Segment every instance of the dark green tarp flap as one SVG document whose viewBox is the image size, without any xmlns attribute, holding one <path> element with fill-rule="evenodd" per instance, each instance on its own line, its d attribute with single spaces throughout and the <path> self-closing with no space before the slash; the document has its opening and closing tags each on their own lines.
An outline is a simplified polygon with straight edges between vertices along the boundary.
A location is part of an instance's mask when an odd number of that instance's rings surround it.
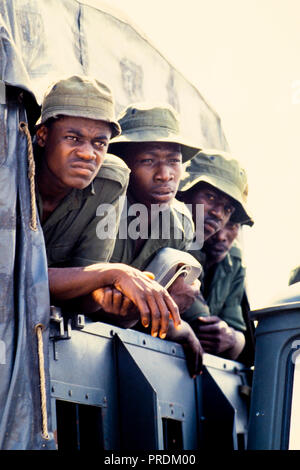
<svg viewBox="0 0 300 470">
<path fill-rule="evenodd" d="M 115 96 L 117 113 L 131 102 L 148 100 L 168 102 L 180 113 L 183 133 L 193 141 L 206 148 L 229 149 L 223 133 L 219 116 L 207 103 L 198 90 L 155 48 L 151 42 L 128 21 L 109 7 L 109 2 L 85 0 L 0 0 L 0 14 L 2 18 L 1 38 L 2 48 L 0 56 L 0 67 L 3 80 L 12 85 L 26 89 L 33 93 L 40 105 L 45 90 L 49 84 L 65 75 L 76 74 L 84 74 L 91 75 L 109 84 Z"/>
<path fill-rule="evenodd" d="M 0 390 L 0 449 L 41 449 L 54 447 L 53 439 L 46 440 L 42 438 L 40 385 L 35 325 L 41 323 L 47 327 L 49 320 L 49 299 L 46 258 L 41 227 L 35 232 L 30 229 L 30 199 L 27 176 L 27 146 L 25 137 L 18 129 L 19 122 L 25 118 L 22 108 L 17 102 L 10 101 L 7 106 L 1 105 L 2 112 L 6 107 L 4 123 L 8 131 L 6 141 L 1 140 L 1 153 L 5 145 L 5 154 L 0 171 L 1 184 L 0 203 L 0 275 L 1 289 L 0 298 L 0 335 L 4 352 L 0 366 L 1 373 Z M 49 409 L 48 334 L 48 327 L 44 333 L 44 347 L 46 382 Z M 52 426 L 48 415 L 49 431 Z"/>
<path fill-rule="evenodd" d="M 19 121 L 26 121 L 26 114 L 22 98 L 29 88 L 28 75 L 6 22 L 1 18 L 0 54 L 1 81 L 0 94 L 0 188 L 0 362 L 0 448 L 4 450 L 31 449 L 55 449 L 51 426 L 49 407 L 48 325 L 49 321 L 49 297 L 46 259 L 42 231 L 39 225 L 37 231 L 30 230 L 30 198 L 27 171 L 27 144 L 25 136 L 19 129 Z M 43 335 L 47 401 L 48 407 L 48 427 L 50 434 L 47 440 L 42 437 L 40 383 L 35 325 L 41 322 L 46 328 Z M 1 12 L 5 9 L 6 16 L 13 17 L 14 12 L 9 10 L 9 3 L 1 3 Z"/>
</svg>

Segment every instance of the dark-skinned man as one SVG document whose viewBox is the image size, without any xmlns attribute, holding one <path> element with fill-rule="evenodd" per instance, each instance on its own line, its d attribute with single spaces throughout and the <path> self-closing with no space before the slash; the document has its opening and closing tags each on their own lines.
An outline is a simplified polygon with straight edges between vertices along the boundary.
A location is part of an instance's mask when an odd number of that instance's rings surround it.
<svg viewBox="0 0 300 470">
<path fill-rule="evenodd" d="M 254 355 L 254 325 L 249 318 L 249 310 L 245 284 L 246 270 L 243 260 L 242 251 L 240 246 L 236 239 L 239 233 L 240 227 L 239 223 L 229 221 L 224 228 L 219 231 L 205 242 L 203 249 L 206 256 L 205 269 L 205 274 L 202 281 L 203 285 L 203 296 L 209 308 L 210 313 L 210 317 L 201 317 L 204 324 L 201 333 L 203 336 L 206 329 L 213 329 L 219 318 L 224 321 L 223 325 L 225 329 L 232 328 L 227 337 L 221 335 L 218 337 L 208 336 L 202 339 L 203 346 L 207 352 L 219 355 L 226 355 L 226 351 L 230 348 L 230 343 L 231 333 L 235 334 L 235 330 L 242 331 L 245 336 L 245 346 L 242 351 L 242 355 L 239 355 L 236 359 L 249 365 L 253 365 Z"/>
<path fill-rule="evenodd" d="M 119 123 L 122 128 L 122 135 L 113 139 L 110 144 L 109 151 L 121 157 L 127 164 L 131 171 L 126 203 L 121 219 L 119 232 L 111 262 L 125 263 L 139 269 L 144 270 L 160 248 L 169 247 L 185 251 L 193 236 L 193 222 L 190 214 L 185 205 L 176 200 L 175 197 L 182 173 L 183 164 L 195 155 L 199 149 L 189 143 L 180 134 L 178 116 L 171 106 L 141 103 L 128 106 L 119 117 Z M 180 330 L 175 330 L 171 321 L 170 324 L 167 339 L 183 344 L 188 360 L 188 366 L 192 376 L 200 372 L 202 359 L 202 348 L 193 331 L 187 323 L 182 322 Z M 197 281 L 191 286 L 185 284 L 183 277 L 179 277 L 169 291 L 182 312 L 192 304 L 201 284 Z M 133 318 L 131 323 L 126 322 L 123 326 L 131 327 L 136 325 L 138 319 L 133 313 Z M 170 229 L 168 234 L 163 235 L 165 220 Z M 111 292 L 108 288 L 107 295 L 112 296 Z M 131 229 L 138 226 L 136 231 Z M 124 235 L 120 234 L 123 229 Z M 117 298 L 120 293 L 116 292 Z"/>
<path fill-rule="evenodd" d="M 204 238 L 206 247 L 211 238 L 215 236 L 228 224 L 234 223 L 227 227 L 234 227 L 233 232 L 238 228 L 240 223 L 253 223 L 245 202 L 245 193 L 247 182 L 245 171 L 241 168 L 237 160 L 233 159 L 228 153 L 213 149 L 200 152 L 190 163 L 186 170 L 186 174 L 181 183 L 179 197 L 182 201 L 190 205 L 194 218 L 196 211 L 196 204 L 203 204 L 204 216 Z M 236 309 L 231 315 L 239 317 L 232 321 L 227 318 L 228 322 L 215 314 L 216 310 L 211 312 L 202 292 L 191 307 L 181 317 L 191 324 L 206 352 L 219 355 L 232 359 L 236 359 L 244 348 L 245 342 L 244 332 L 246 328 L 240 310 Z M 203 263 L 205 278 L 208 267 L 204 249 L 195 249 L 190 252 Z M 206 287 L 210 280 L 206 276 Z M 206 288 L 203 283 L 202 291 Z M 220 236 L 224 235 L 223 231 Z"/>
<path fill-rule="evenodd" d="M 177 327 L 181 323 L 177 306 L 167 291 L 149 276 L 130 266 L 108 263 L 114 248 L 114 238 L 100 239 L 97 234 L 97 226 L 104 216 L 96 216 L 100 205 L 106 204 L 116 216 L 116 231 L 118 226 L 120 207 L 120 199 L 126 192 L 130 170 L 121 159 L 107 154 L 108 145 L 111 138 L 120 134 L 121 129 L 114 117 L 114 105 L 111 89 L 94 78 L 73 76 L 59 81 L 48 89 L 43 100 L 41 117 L 37 123 L 35 156 L 37 169 L 37 202 L 44 235 L 49 269 L 49 283 L 52 302 L 61 304 L 76 298 L 82 300 L 76 305 L 88 305 L 88 301 L 93 292 L 101 287 L 112 286 L 120 292 L 137 307 L 143 324 L 150 325 L 157 335 L 166 336 L 170 315 Z M 100 307 L 109 308 L 103 298 Z"/>
</svg>

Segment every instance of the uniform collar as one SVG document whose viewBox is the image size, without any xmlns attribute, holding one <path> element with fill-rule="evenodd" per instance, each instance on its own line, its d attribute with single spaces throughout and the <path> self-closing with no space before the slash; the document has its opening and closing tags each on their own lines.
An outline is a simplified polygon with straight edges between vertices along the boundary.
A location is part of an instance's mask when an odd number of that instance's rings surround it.
<svg viewBox="0 0 300 470">
<path fill-rule="evenodd" d="M 93 180 L 87 187 L 82 190 L 80 189 L 74 188 L 62 199 L 60 203 L 49 217 L 42 226 L 51 225 L 66 216 L 67 213 L 73 210 L 76 210 L 80 208 L 84 200 L 90 196 L 94 196 L 96 194 L 93 182 Z M 36 197 L 38 208 L 39 215 L 42 220 L 43 208 L 43 202 L 40 194 L 38 190 L 38 186 L 36 184 Z"/>
</svg>

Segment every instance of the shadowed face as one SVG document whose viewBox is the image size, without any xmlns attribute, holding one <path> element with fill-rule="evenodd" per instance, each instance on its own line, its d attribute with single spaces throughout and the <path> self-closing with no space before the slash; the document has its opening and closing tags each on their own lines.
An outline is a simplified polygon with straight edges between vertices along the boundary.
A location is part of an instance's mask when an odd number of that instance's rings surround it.
<svg viewBox="0 0 300 470">
<path fill-rule="evenodd" d="M 125 160 L 131 170 L 129 189 L 131 193 L 137 201 L 146 205 L 149 207 L 154 204 L 170 203 L 175 196 L 177 191 L 179 182 L 182 172 L 182 156 L 179 144 L 161 142 L 151 142 L 147 143 L 133 143 L 128 145 L 128 150 L 126 147 L 126 156 Z"/>
<path fill-rule="evenodd" d="M 231 247 L 239 232 L 240 224 L 228 221 L 224 228 L 220 230 L 206 241 L 204 249 L 208 256 L 216 262 L 220 262 L 224 259 Z"/>
<path fill-rule="evenodd" d="M 36 132 L 38 146 L 45 148 L 41 163 L 40 175 L 53 189 L 53 191 L 67 191 L 72 188 L 83 189 L 88 186 L 97 174 L 102 164 L 106 154 L 111 133 L 111 129 L 108 124 L 102 121 L 85 118 L 63 116 L 52 123 L 50 127 L 43 125 Z"/>
<path fill-rule="evenodd" d="M 181 200 L 188 204 L 192 204 L 192 212 L 194 221 L 196 224 L 196 208 L 197 204 L 203 204 L 204 212 L 204 239 L 206 240 L 224 227 L 229 220 L 235 209 L 232 199 L 224 193 L 213 186 L 201 182 L 189 191 L 181 193 Z"/>
</svg>

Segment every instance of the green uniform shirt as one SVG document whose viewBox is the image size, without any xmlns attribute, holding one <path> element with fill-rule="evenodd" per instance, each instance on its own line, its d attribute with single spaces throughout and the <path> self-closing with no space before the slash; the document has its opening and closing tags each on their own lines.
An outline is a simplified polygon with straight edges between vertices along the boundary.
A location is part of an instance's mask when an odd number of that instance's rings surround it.
<svg viewBox="0 0 300 470">
<path fill-rule="evenodd" d="M 114 234 L 111 233 L 112 238 L 100 239 L 96 232 L 98 224 L 105 219 L 106 212 L 97 216 L 96 211 L 101 204 L 110 204 L 115 210 L 117 227 L 123 205 L 119 206 L 119 197 L 124 196 L 127 189 L 130 171 L 124 161 L 113 155 L 106 155 L 104 162 L 101 167 L 97 176 L 89 186 L 82 190 L 74 189 L 65 197 L 54 211 L 42 225 L 45 241 L 48 263 L 48 267 L 66 267 L 85 266 L 96 263 L 109 261 L 114 249 L 115 239 Z M 41 197 L 37 193 L 37 201 L 38 209 L 41 220 L 43 208 Z M 120 200 L 124 201 L 124 197 Z"/>
<path fill-rule="evenodd" d="M 150 235 L 141 248 L 137 250 L 137 241 L 129 237 L 125 238 L 120 238 L 121 225 L 124 229 L 124 223 L 127 230 L 130 226 L 130 224 L 135 222 L 136 218 L 135 216 L 128 215 L 128 211 L 132 208 L 135 203 L 129 196 L 121 217 L 120 228 L 111 260 L 111 262 L 119 262 L 128 264 L 143 271 L 160 248 L 169 247 L 181 250 L 186 250 L 193 237 L 193 222 L 190 213 L 184 204 L 174 199 L 169 208 L 164 211 L 164 217 L 169 216 L 170 228 L 168 237 L 163 238 L 161 230 L 156 232 L 156 228 L 158 223 L 158 219 L 154 220 L 148 233 L 153 232 L 158 234 L 158 238 L 154 239 Z M 161 228 L 161 224 L 158 226 Z M 176 232 L 176 238 L 174 235 Z"/>
<path fill-rule="evenodd" d="M 207 289 L 207 295 L 205 301 L 201 296 L 195 300 L 194 304 L 187 311 L 182 314 L 182 318 L 190 323 L 199 316 L 211 315 L 215 315 L 220 317 L 236 330 L 245 331 L 246 327 L 243 317 L 241 303 L 244 291 L 245 283 L 245 268 L 242 261 L 242 254 L 240 249 L 236 243 L 225 258 L 221 262 L 217 264 L 210 284 Z M 205 284 L 205 275 L 203 281 Z"/>
</svg>

